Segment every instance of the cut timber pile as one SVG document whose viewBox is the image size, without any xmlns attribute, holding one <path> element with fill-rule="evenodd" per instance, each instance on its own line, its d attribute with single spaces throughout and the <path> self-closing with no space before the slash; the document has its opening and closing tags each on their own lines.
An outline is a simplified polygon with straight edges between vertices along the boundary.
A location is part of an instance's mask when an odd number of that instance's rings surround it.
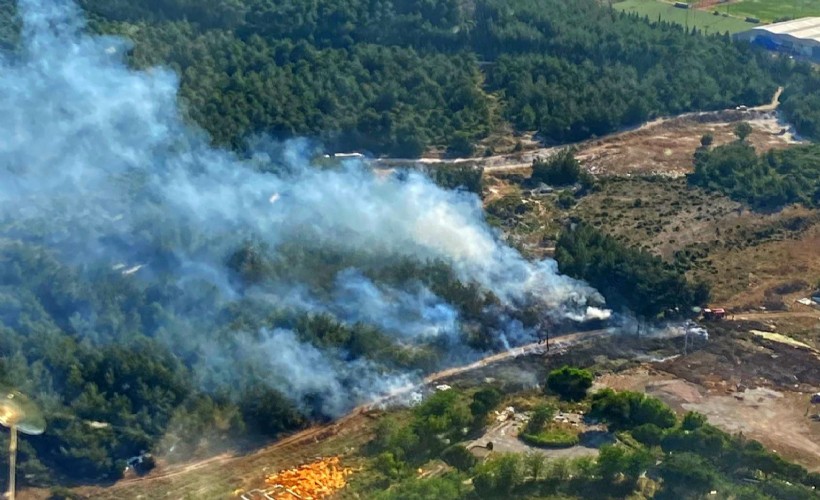
<svg viewBox="0 0 820 500">
<path fill-rule="evenodd" d="M 268 491 L 272 498 L 281 499 L 319 500 L 327 497 L 346 486 L 346 478 L 352 473 L 351 469 L 340 466 L 338 456 L 323 459 L 291 469 L 285 470 L 273 475 L 267 476 L 265 482 L 269 487 Z"/>
</svg>

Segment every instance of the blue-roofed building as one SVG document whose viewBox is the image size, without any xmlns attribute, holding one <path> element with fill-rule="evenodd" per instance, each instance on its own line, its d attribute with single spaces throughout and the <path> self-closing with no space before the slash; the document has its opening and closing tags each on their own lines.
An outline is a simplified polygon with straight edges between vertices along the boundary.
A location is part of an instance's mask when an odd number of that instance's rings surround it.
<svg viewBox="0 0 820 500">
<path fill-rule="evenodd" d="M 806 59 L 820 63 L 820 17 L 808 17 L 783 22 L 760 26 L 733 35 L 736 40 L 746 41 L 770 50 Z"/>
</svg>

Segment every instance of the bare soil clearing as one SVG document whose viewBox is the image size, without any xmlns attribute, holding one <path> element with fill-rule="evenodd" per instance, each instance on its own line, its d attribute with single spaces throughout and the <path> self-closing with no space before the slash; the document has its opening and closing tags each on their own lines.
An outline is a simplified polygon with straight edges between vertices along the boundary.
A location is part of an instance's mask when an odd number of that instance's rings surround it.
<svg viewBox="0 0 820 500">
<path fill-rule="evenodd" d="M 734 130 L 737 120 L 746 116 L 740 112 L 726 112 L 722 115 L 711 115 L 706 118 L 720 121 L 703 121 L 704 117 L 696 116 L 664 121 L 642 127 L 640 129 L 586 144 L 581 147 L 577 158 L 592 172 L 598 175 L 665 175 L 677 177 L 692 171 L 692 157 L 703 135 L 712 134 L 715 146 L 735 140 Z M 774 113 L 749 113 L 747 122 L 754 128 L 749 140 L 759 152 L 784 148 L 797 142 L 786 124 L 778 121 Z"/>
</svg>

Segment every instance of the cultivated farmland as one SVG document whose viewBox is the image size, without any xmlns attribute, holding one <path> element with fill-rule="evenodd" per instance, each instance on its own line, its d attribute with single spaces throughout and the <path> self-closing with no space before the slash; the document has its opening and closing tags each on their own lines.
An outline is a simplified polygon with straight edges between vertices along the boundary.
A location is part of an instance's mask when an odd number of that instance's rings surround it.
<svg viewBox="0 0 820 500">
<path fill-rule="evenodd" d="M 647 16 L 652 22 L 659 18 L 665 21 L 676 23 L 684 26 L 695 27 L 707 33 L 722 33 L 726 32 L 733 33 L 748 30 L 756 25 L 746 22 L 742 19 L 730 16 L 716 15 L 712 13 L 695 9 L 684 9 L 676 8 L 673 4 L 654 0 L 626 0 L 613 4 L 614 8 L 624 11 L 637 13 L 642 16 Z"/>
<path fill-rule="evenodd" d="M 744 17 L 748 16 L 757 18 L 764 22 L 771 22 L 786 17 L 795 18 L 815 16 L 820 16 L 820 0 L 742 0 L 716 8 L 721 12 L 727 12 L 732 15 L 740 17 Z"/>
</svg>

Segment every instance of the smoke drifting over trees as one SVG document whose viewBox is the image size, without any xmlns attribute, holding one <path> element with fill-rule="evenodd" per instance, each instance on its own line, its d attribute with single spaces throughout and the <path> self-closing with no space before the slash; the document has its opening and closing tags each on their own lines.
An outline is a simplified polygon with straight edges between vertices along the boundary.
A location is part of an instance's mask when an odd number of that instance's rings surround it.
<svg viewBox="0 0 820 500">
<path fill-rule="evenodd" d="M 206 135 L 184 124 L 177 105 L 177 77 L 167 70 L 132 71 L 122 61 L 128 44 L 115 38 L 85 36 L 78 8 L 71 3 L 23 0 L 18 4 L 23 23 L 21 51 L 0 62 L 0 253 L 3 260 L 0 317 L 7 334 L 0 348 L 8 360 L 0 366 L 2 379 L 40 395 L 48 410 L 75 416 L 53 426 L 49 442 L 41 441 L 36 454 L 51 465 L 72 458 L 80 476 L 101 477 L 121 469 L 114 459 L 149 448 L 174 421 L 208 410 L 215 420 L 238 409 L 248 425 L 262 420 L 270 433 L 300 425 L 300 417 L 275 395 L 281 393 L 306 416 L 337 415 L 369 396 L 405 382 L 414 370 L 434 368 L 482 348 L 528 340 L 538 322 L 515 318 L 522 308 L 537 311 L 538 321 L 557 322 L 603 316 L 600 296 L 587 285 L 558 274 L 553 260 L 531 263 L 503 244 L 484 221 L 478 198 L 466 192 L 443 190 L 419 173 L 387 178 L 374 175 L 364 162 L 350 161 L 335 169 L 312 166 L 310 144 L 301 140 L 279 145 L 262 140 L 247 158 L 209 147 Z M 89 444 L 76 418 L 112 425 Z M 259 392 L 272 391 L 268 407 Z M 86 458 L 85 469 L 77 469 L 80 454 Z"/>
</svg>

